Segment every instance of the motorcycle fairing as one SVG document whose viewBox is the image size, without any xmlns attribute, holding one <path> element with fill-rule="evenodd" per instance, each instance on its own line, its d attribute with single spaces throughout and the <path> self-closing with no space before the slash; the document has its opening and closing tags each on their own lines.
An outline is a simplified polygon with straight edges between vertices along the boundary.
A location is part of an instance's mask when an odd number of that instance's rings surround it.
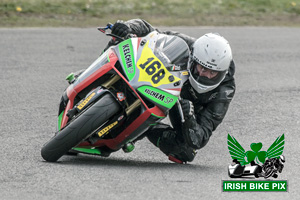
<svg viewBox="0 0 300 200">
<path fill-rule="evenodd" d="M 121 61 L 124 70 L 129 81 L 131 81 L 134 77 L 136 72 L 135 59 L 135 52 L 133 49 L 133 43 L 134 41 L 134 46 L 136 46 L 136 40 L 126 40 L 118 45 L 118 47 L 120 54 Z"/>
<path fill-rule="evenodd" d="M 161 107 L 165 112 L 174 105 L 180 94 L 181 88 L 183 84 L 187 79 L 188 76 L 183 76 L 175 71 L 169 71 L 166 66 L 170 67 L 176 65 L 171 63 L 172 62 L 179 64 L 178 58 L 174 58 L 177 56 L 183 58 L 187 57 L 189 53 L 189 49 L 186 43 L 180 38 L 157 33 L 159 32 L 154 31 L 144 38 L 132 38 L 121 43 L 116 47 L 114 48 L 121 63 L 123 70 L 130 85 L 142 95 L 155 104 Z M 158 93 L 159 93 L 158 89 L 163 91 L 159 92 L 164 94 L 169 93 L 171 96 L 169 100 L 157 101 L 147 94 L 148 90 L 138 89 L 144 86 L 155 87 Z M 170 52 L 177 52 L 177 54 L 171 53 Z M 172 48 L 177 48 L 176 51 Z M 171 100 L 173 103 L 169 104 Z M 135 63 L 137 63 L 135 67 Z"/>
<path fill-rule="evenodd" d="M 141 84 L 146 84 L 158 88 L 163 85 L 168 85 L 176 82 L 181 80 L 181 79 L 173 75 L 167 70 L 165 66 L 154 54 L 149 46 L 149 42 L 148 40 L 146 44 L 145 44 L 140 57 L 137 63 L 137 66 L 139 70 L 139 74 L 138 81 Z"/>
<path fill-rule="evenodd" d="M 169 93 L 162 90 L 160 90 L 154 87 L 148 86 L 142 86 L 137 89 L 140 93 L 146 97 L 154 103 L 161 106 L 166 107 L 170 109 L 174 106 L 178 98 L 178 96 L 176 96 L 169 94 Z"/>
<path fill-rule="evenodd" d="M 66 92 L 69 100 L 63 112 L 61 112 L 62 117 L 60 125 L 61 129 L 68 123 L 67 111 L 74 107 L 74 99 L 79 93 L 105 74 L 111 71 L 120 76 L 123 83 L 128 86 L 135 95 L 141 102 L 141 108 L 139 116 L 113 138 L 109 139 L 102 139 L 92 144 L 86 141 L 81 143 L 76 147 L 91 148 L 105 146 L 113 150 L 118 150 L 125 144 L 134 140 L 140 136 L 141 132 L 145 132 L 151 125 L 155 124 L 166 117 L 167 112 L 175 103 L 179 97 L 182 85 L 188 78 L 187 72 L 169 71 L 167 68 L 166 62 L 162 61 L 160 63 L 153 66 L 157 70 L 164 69 L 166 78 L 161 83 L 163 84 L 156 83 L 154 78 L 154 83 L 158 87 L 154 88 L 151 82 L 139 79 L 143 66 L 135 66 L 135 70 L 131 70 L 137 60 L 141 59 L 139 65 L 145 65 L 145 70 L 151 66 L 152 62 L 159 60 L 157 56 L 161 56 L 158 49 L 155 50 L 158 53 L 154 54 L 149 53 L 149 50 L 154 50 L 156 42 L 159 37 L 158 33 L 152 33 L 145 38 L 150 40 L 147 42 L 143 41 L 143 38 L 132 38 L 116 46 L 109 49 L 98 58 L 85 72 L 81 74 L 75 82 L 68 87 Z M 163 103 L 157 101 L 153 99 L 153 93 L 148 94 L 150 90 L 164 95 Z M 144 98 L 147 98 L 150 102 L 154 102 L 154 106 L 149 107 L 144 103 Z M 124 73 L 121 73 L 116 67 L 116 62 L 119 60 Z M 149 58 L 153 58 L 148 64 L 144 64 Z M 159 38 L 166 42 L 170 41 L 163 38 Z M 146 54 L 152 56 L 147 58 Z M 188 48 L 184 51 L 184 52 L 188 51 Z M 117 125 L 113 128 L 117 129 Z M 150 68 L 148 72 L 151 72 Z"/>
</svg>

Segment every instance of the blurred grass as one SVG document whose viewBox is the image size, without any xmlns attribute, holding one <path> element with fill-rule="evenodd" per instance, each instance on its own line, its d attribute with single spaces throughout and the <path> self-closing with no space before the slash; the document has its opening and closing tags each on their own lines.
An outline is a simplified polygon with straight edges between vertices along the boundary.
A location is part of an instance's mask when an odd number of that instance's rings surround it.
<svg viewBox="0 0 300 200">
<path fill-rule="evenodd" d="M 128 20 L 134 18 L 141 18 L 146 20 L 154 25 L 173 26 L 204 26 L 208 25 L 215 26 L 300 26 L 300 0 L 183 0 L 128 0 L 124 1 L 112 0 L 0 0 L 0 27 L 9 27 L 56 26 L 86 27 L 104 25 L 108 22 L 114 22 L 118 19 Z"/>
</svg>

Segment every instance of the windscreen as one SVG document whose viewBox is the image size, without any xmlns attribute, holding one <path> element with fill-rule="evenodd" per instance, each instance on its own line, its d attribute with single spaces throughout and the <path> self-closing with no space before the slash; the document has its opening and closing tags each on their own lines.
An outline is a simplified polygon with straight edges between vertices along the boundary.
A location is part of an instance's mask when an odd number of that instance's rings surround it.
<svg viewBox="0 0 300 200">
<path fill-rule="evenodd" d="M 158 39 L 155 45 L 154 53 L 163 63 L 167 68 L 169 70 L 173 69 L 180 70 L 186 69 L 189 56 L 189 48 L 186 42 L 182 39 L 176 36 L 172 36 L 163 34 L 160 34 Z"/>
<path fill-rule="evenodd" d="M 74 84 L 74 86 L 75 86 L 84 80 L 100 68 L 105 64 L 109 62 L 107 56 L 106 52 L 105 54 L 104 52 L 100 57 L 89 66 L 78 78 Z"/>
</svg>

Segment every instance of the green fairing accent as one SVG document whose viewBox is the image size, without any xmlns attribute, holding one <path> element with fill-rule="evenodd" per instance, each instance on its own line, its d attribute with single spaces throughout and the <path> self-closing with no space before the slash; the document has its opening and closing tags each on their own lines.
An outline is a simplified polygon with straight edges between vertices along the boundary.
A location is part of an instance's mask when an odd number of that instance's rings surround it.
<svg viewBox="0 0 300 200">
<path fill-rule="evenodd" d="M 158 116 L 152 113 L 150 114 L 158 118 L 165 118 L 165 116 Z"/>
<path fill-rule="evenodd" d="M 84 153 L 90 154 L 94 154 L 101 155 L 101 151 L 99 149 L 95 149 L 81 148 L 76 147 L 71 149 L 74 149 L 72 150 L 78 151 Z"/>
<path fill-rule="evenodd" d="M 119 44 L 119 51 L 121 56 L 123 68 L 125 69 L 125 72 L 130 82 L 134 77 L 136 72 L 135 71 L 136 66 L 135 65 L 135 60 L 133 52 L 134 52 L 131 41 L 130 39 Z"/>
<path fill-rule="evenodd" d="M 74 74 L 75 73 L 71 73 L 66 77 L 66 81 L 67 79 L 70 83 L 71 82 L 75 79 Z"/>
<path fill-rule="evenodd" d="M 107 58 L 108 62 L 110 62 L 109 55 L 107 52 Z"/>
<path fill-rule="evenodd" d="M 62 112 L 61 113 L 58 117 L 58 130 L 62 129 L 61 128 L 62 116 L 63 118 L 64 111 Z"/>
<path fill-rule="evenodd" d="M 149 124 L 149 126 L 156 126 L 158 124 L 156 123 L 154 124 Z"/>
<path fill-rule="evenodd" d="M 178 98 L 179 97 L 170 94 L 166 92 L 156 88 L 149 86 L 142 86 L 137 89 L 137 90 L 152 101 L 167 108 L 171 109 L 175 104 Z"/>
</svg>

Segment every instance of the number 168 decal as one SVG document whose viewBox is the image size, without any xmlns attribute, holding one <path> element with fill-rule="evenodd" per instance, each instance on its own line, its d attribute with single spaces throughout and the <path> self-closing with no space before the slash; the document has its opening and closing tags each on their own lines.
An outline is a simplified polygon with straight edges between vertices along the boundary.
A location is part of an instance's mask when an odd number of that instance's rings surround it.
<svg viewBox="0 0 300 200">
<path fill-rule="evenodd" d="M 144 48 L 140 59 L 138 60 L 137 65 L 140 70 L 140 72 L 139 81 L 143 81 L 150 82 L 152 86 L 157 87 L 164 84 L 168 84 L 172 83 L 168 80 L 168 78 L 171 74 L 165 67 L 161 62 L 152 52 L 148 45 L 146 44 Z M 176 79 L 172 81 L 172 82 L 176 82 L 180 80 L 178 77 L 173 77 Z"/>
<path fill-rule="evenodd" d="M 161 69 L 161 64 L 158 60 L 154 61 L 153 61 L 154 59 L 153 57 L 149 57 L 146 62 L 139 65 L 140 68 L 144 70 L 150 77 L 151 75 L 151 80 L 154 84 L 158 84 L 165 76 L 166 73 L 164 69 Z M 151 62 L 152 60 L 153 62 Z"/>
</svg>

